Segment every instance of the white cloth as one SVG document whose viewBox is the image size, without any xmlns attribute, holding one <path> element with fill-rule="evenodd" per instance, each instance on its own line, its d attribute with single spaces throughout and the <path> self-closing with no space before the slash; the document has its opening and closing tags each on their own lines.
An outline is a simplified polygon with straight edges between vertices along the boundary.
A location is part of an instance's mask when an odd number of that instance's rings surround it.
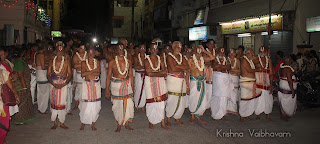
<svg viewBox="0 0 320 144">
<path fill-rule="evenodd" d="M 72 97 L 73 86 L 70 81 L 67 86 L 67 103 L 66 108 L 68 113 L 72 112 L 71 111 Z"/>
<path fill-rule="evenodd" d="M 48 104 L 50 92 L 50 85 L 47 78 L 47 70 L 38 70 L 36 71 L 37 89 L 37 99 L 38 109 L 41 113 L 45 113 L 48 107 Z"/>
<path fill-rule="evenodd" d="M 111 82 L 110 89 L 111 87 L 111 93 L 114 98 L 112 104 L 113 102 L 112 110 L 116 121 L 117 121 L 119 125 L 125 125 L 125 123 L 134 117 L 134 104 L 132 100 L 132 98 L 126 98 L 120 100 L 114 97 L 120 97 L 122 98 L 126 96 L 133 95 L 132 87 L 131 86 L 131 82 L 128 77 L 128 79 L 123 81 L 118 82 L 112 81 Z"/>
<path fill-rule="evenodd" d="M 67 112 L 67 108 L 66 110 L 67 104 L 68 90 L 68 86 L 64 86 L 63 88 L 59 89 L 54 88 L 54 86 L 52 85 L 50 85 L 50 94 L 51 110 L 52 114 L 51 116 L 51 120 L 53 121 L 58 117 L 61 123 L 62 121 L 62 124 L 65 120 L 65 116 Z M 60 79 L 52 79 L 54 83 L 58 84 L 62 84 L 66 82 L 66 80 Z"/>
<path fill-rule="evenodd" d="M 206 85 L 205 78 L 203 82 L 201 82 L 201 86 L 200 91 L 198 91 L 197 86 L 198 81 L 196 80 L 191 80 L 190 83 L 190 88 L 189 105 L 189 109 L 191 113 L 191 114 L 195 114 L 198 118 L 198 116 L 202 116 L 206 109 L 208 101 L 207 100 L 206 93 L 205 88 L 206 90 Z M 203 93 L 203 95 L 200 94 Z"/>
<path fill-rule="evenodd" d="M 182 116 L 184 112 L 186 105 L 186 96 L 185 98 L 186 90 L 186 83 L 185 78 L 180 78 L 172 76 L 169 74 L 166 78 L 167 87 L 168 91 L 168 97 L 166 105 L 166 116 L 170 118 L 170 117 L 174 117 L 176 119 L 180 119 Z M 171 95 L 170 92 L 177 93 L 181 94 L 181 92 L 184 96 Z"/>
<path fill-rule="evenodd" d="M 230 99 L 231 89 L 233 89 L 233 84 L 231 80 L 230 76 L 228 73 L 224 73 L 215 71 L 213 74 L 213 79 L 215 80 L 212 86 L 213 86 L 212 92 L 213 92 L 211 100 L 211 108 L 212 114 L 211 116 L 215 119 L 219 119 L 223 118 L 223 116 L 227 114 L 227 109 L 228 99 Z"/>
<path fill-rule="evenodd" d="M 64 123 L 65 121 L 66 116 L 67 112 L 66 109 L 60 110 L 51 109 L 51 113 L 52 113 L 51 117 L 51 121 L 55 121 L 58 117 L 59 121 L 59 122 Z"/>
<path fill-rule="evenodd" d="M 106 80 L 108 65 L 108 63 L 106 63 L 106 60 L 102 60 L 100 64 L 101 66 L 101 72 L 100 76 L 101 88 L 104 89 L 106 88 Z"/>
<path fill-rule="evenodd" d="M 257 89 L 260 89 L 262 92 L 260 97 L 256 98 L 256 107 L 255 114 L 258 115 L 264 112 L 265 114 L 269 114 L 272 112 L 273 104 L 273 96 L 270 92 L 269 88 L 270 84 L 269 74 L 267 73 L 260 72 L 256 72 L 256 79 Z"/>
<path fill-rule="evenodd" d="M 85 81 L 85 80 L 82 76 L 81 78 L 81 73 L 80 71 L 76 73 L 76 84 L 77 84 L 75 92 L 74 100 L 78 101 L 79 100 L 81 99 L 82 95 L 82 89 L 81 91 L 82 85 Z"/>
<path fill-rule="evenodd" d="M 149 99 L 153 99 L 168 93 L 165 80 L 164 77 L 150 77 L 146 76 L 145 79 L 145 86 L 146 98 Z M 146 114 L 150 123 L 155 124 L 159 123 L 164 119 L 165 115 L 165 101 L 160 101 L 162 102 L 157 102 L 147 103 L 146 106 Z"/>
<path fill-rule="evenodd" d="M 35 76 L 32 74 L 31 73 L 30 87 L 32 99 L 32 103 L 35 104 L 36 103 L 35 98 L 35 92 L 37 83 L 36 82 L 36 76 Z M 30 69 L 33 68 L 32 65 L 29 64 L 28 66 Z"/>
<path fill-rule="evenodd" d="M 236 103 L 239 99 L 239 76 L 235 76 L 230 74 L 231 80 L 232 78 L 233 87 L 231 87 L 230 98 L 229 100 L 228 98 L 227 112 L 230 113 L 236 114 L 238 113 L 237 110 L 237 103 Z"/>
<path fill-rule="evenodd" d="M 280 107 L 283 111 L 288 117 L 292 117 L 295 113 L 297 105 L 297 96 L 296 94 L 294 98 L 292 98 L 292 94 L 286 94 L 279 91 L 278 92 L 278 98 L 280 105 Z M 289 84 L 287 80 L 280 79 L 279 85 L 280 89 L 288 91 L 291 91 Z M 297 85 L 298 83 L 294 81 L 293 83 L 293 87 L 295 91 L 297 89 Z M 292 79 L 296 79 L 295 76 L 292 76 Z"/>
<path fill-rule="evenodd" d="M 206 109 L 209 109 L 211 106 L 210 102 L 212 97 L 212 90 L 213 86 L 212 88 L 213 78 L 213 68 L 210 68 L 206 66 L 206 92 L 207 104 Z"/>
<path fill-rule="evenodd" d="M 136 108 L 140 108 L 144 107 L 146 103 L 146 99 L 144 85 L 143 86 L 144 80 L 144 78 L 143 78 L 145 74 L 144 73 L 142 74 L 138 72 L 138 71 L 137 69 L 135 73 L 135 77 L 134 82 L 135 80 L 134 89 L 135 87 L 134 100 L 135 106 Z M 139 71 L 141 71 L 140 69 Z M 143 69 L 142 71 L 144 71 Z"/>
<path fill-rule="evenodd" d="M 254 98 L 258 95 L 253 91 L 256 91 L 255 86 L 254 88 L 255 78 L 240 77 L 240 81 L 241 95 L 241 99 L 239 105 L 239 113 L 241 117 L 247 117 L 253 114 L 255 110 L 256 103 L 256 99 Z"/>
</svg>

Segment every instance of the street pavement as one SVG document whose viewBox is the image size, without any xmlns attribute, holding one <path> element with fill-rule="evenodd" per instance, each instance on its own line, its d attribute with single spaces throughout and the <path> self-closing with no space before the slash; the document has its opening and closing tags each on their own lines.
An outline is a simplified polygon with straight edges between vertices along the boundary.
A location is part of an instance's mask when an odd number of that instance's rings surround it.
<svg viewBox="0 0 320 144">
<path fill-rule="evenodd" d="M 181 120 L 186 126 L 180 126 L 173 124 L 170 131 L 162 129 L 159 124 L 155 125 L 154 130 L 148 130 L 148 120 L 145 114 L 141 111 L 135 114 L 134 121 L 130 124 L 134 131 L 128 131 L 123 127 L 120 133 L 115 133 L 116 126 L 111 108 L 113 103 L 103 97 L 102 103 L 102 107 L 99 118 L 96 123 L 97 131 L 92 131 L 90 126 L 86 125 L 85 130 L 80 131 L 81 122 L 80 122 L 78 109 L 72 111 L 73 115 L 67 115 L 65 123 L 69 128 L 69 130 L 65 130 L 59 127 L 55 130 L 49 130 L 53 123 L 50 120 L 50 114 L 39 114 L 35 107 L 36 116 L 34 120 L 25 125 L 11 125 L 11 132 L 7 135 L 8 144 L 83 144 L 87 143 L 94 144 L 109 144 L 118 143 L 134 144 L 138 143 L 155 144 L 159 143 L 164 144 L 170 143 L 175 144 L 214 144 L 225 143 L 268 144 L 272 143 L 276 144 L 281 143 L 318 143 L 316 138 L 320 135 L 320 108 L 306 109 L 301 111 L 297 111 L 293 118 L 288 123 L 280 120 L 279 110 L 277 102 L 275 102 L 271 117 L 274 122 L 268 122 L 263 114 L 260 121 L 251 121 L 239 122 L 239 116 L 231 115 L 226 116 L 229 122 L 219 121 L 213 122 L 210 115 L 206 115 L 202 117 L 207 123 L 205 124 L 196 123 L 192 125 L 188 123 L 190 116 L 190 112 L 186 110 Z M 263 137 L 257 133 L 252 137 L 250 134 L 261 130 L 270 134 Z"/>
</svg>

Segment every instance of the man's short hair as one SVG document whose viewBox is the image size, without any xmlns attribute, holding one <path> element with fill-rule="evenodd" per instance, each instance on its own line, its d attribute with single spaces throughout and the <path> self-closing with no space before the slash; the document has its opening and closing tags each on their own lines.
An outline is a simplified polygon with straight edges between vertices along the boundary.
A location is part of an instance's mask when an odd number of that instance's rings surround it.
<svg viewBox="0 0 320 144">
<path fill-rule="evenodd" d="M 172 45 L 182 44 L 181 43 L 180 41 L 174 41 Z"/>
<path fill-rule="evenodd" d="M 243 52 L 244 50 L 244 46 L 243 45 L 239 45 L 238 48 L 238 49 L 242 49 Z"/>
</svg>

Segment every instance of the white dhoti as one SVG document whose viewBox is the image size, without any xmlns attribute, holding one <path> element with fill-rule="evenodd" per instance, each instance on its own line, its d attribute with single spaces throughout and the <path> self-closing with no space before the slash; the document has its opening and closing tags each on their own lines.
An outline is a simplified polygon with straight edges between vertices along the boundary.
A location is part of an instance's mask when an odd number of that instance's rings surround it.
<svg viewBox="0 0 320 144">
<path fill-rule="evenodd" d="M 82 89 L 81 91 L 82 85 L 85 81 L 86 80 L 82 77 L 81 76 L 81 71 L 77 71 L 76 76 L 76 83 L 77 87 L 76 85 L 75 95 L 74 97 L 75 101 L 79 101 L 81 99 L 82 95 Z"/>
<path fill-rule="evenodd" d="M 164 77 L 150 77 L 146 76 L 145 79 L 145 89 L 147 101 L 146 106 L 146 114 L 150 123 L 155 124 L 159 123 L 164 119 L 165 115 L 165 101 L 166 101 L 168 97 L 166 83 Z"/>
<path fill-rule="evenodd" d="M 102 60 L 101 63 L 101 68 L 100 81 L 101 83 L 100 84 L 102 89 L 105 89 L 106 87 L 106 80 L 108 65 L 108 63 L 106 63 L 106 60 Z"/>
<path fill-rule="evenodd" d="M 19 106 L 17 105 L 13 106 L 9 106 L 9 110 L 10 116 L 13 116 L 14 114 L 19 112 Z"/>
<path fill-rule="evenodd" d="M 128 121 L 132 121 L 132 120 L 134 116 L 134 104 L 132 100 L 133 94 L 133 93 L 130 80 L 129 78 L 124 79 L 120 79 L 112 78 L 110 87 L 111 89 L 111 93 L 113 100 L 113 104 L 112 109 L 115 119 L 118 123 L 120 125 L 126 125 L 124 124 Z"/>
<path fill-rule="evenodd" d="M 296 94 L 294 98 L 292 98 L 292 92 L 289 86 L 289 84 L 286 78 L 281 78 L 279 84 L 278 98 L 281 110 L 289 117 L 292 117 L 295 113 L 297 105 L 297 96 Z M 293 82 L 293 87 L 295 91 L 297 88 L 297 84 L 298 84 L 296 80 L 295 76 L 292 76 Z"/>
<path fill-rule="evenodd" d="M 136 70 L 135 73 L 135 80 L 134 89 L 135 87 L 134 100 L 135 106 L 136 108 L 140 108 L 144 107 L 146 103 L 146 99 L 144 86 L 145 80 L 144 82 L 145 78 L 145 70 Z"/>
<path fill-rule="evenodd" d="M 206 77 L 206 92 L 207 104 L 206 109 L 209 109 L 211 107 L 210 103 L 212 96 L 212 90 L 213 86 L 212 88 L 213 78 L 213 68 L 211 66 L 209 67 L 206 66 L 206 73 L 205 71 Z"/>
<path fill-rule="evenodd" d="M 255 73 L 256 77 L 256 83 L 257 89 L 259 89 L 262 91 L 261 96 L 256 99 L 256 107 L 255 114 L 258 115 L 264 112 L 265 114 L 269 114 L 272 112 L 273 104 L 273 96 L 270 92 L 269 87 L 270 89 L 270 81 L 269 74 L 265 72 L 257 72 Z"/>
<path fill-rule="evenodd" d="M 212 86 L 213 86 L 212 93 L 211 103 L 211 107 L 212 115 L 213 119 L 219 119 L 223 118 L 224 114 L 225 116 L 227 112 L 227 106 L 229 98 L 230 100 L 231 89 L 233 89 L 233 84 L 231 80 L 230 76 L 228 73 L 224 73 L 215 71 L 213 74 L 213 78 L 215 81 Z"/>
<path fill-rule="evenodd" d="M 255 78 L 240 77 L 241 98 L 239 105 L 239 113 L 241 117 L 247 117 L 253 114 L 255 110 L 256 106 L 256 98 L 260 96 L 262 94 L 256 89 L 255 82 Z"/>
<path fill-rule="evenodd" d="M 228 99 L 227 112 L 230 113 L 234 114 L 238 114 L 237 108 L 237 104 L 236 102 L 238 101 L 239 97 L 239 76 L 231 75 L 230 73 L 231 80 L 232 78 L 233 87 L 231 87 L 230 98 Z"/>
<path fill-rule="evenodd" d="M 37 99 L 38 109 L 41 113 L 45 113 L 48 107 L 48 104 L 50 92 L 50 85 L 47 78 L 47 70 L 37 70 L 36 72 L 37 90 Z"/>
<path fill-rule="evenodd" d="M 37 82 L 36 81 L 36 76 L 32 74 L 31 73 L 30 87 L 31 94 L 32 98 L 32 103 L 35 104 L 36 103 L 35 98 L 35 94 Z M 35 69 L 31 66 L 33 65 L 29 65 L 27 66 L 31 69 Z"/>
<path fill-rule="evenodd" d="M 67 102 L 66 109 L 68 113 L 71 112 L 72 97 L 73 87 L 73 86 L 70 81 L 67 85 Z"/>
<path fill-rule="evenodd" d="M 197 77 L 190 76 L 191 81 L 190 82 L 190 87 L 189 106 L 190 113 L 193 114 L 197 117 L 198 117 L 202 116 L 205 111 L 208 104 L 207 104 L 208 102 L 206 96 L 206 90 L 205 92 L 206 86 L 206 79 L 205 75 L 201 75 Z"/>
<path fill-rule="evenodd" d="M 94 80 L 90 81 L 87 81 L 82 84 L 82 96 L 81 101 L 79 105 L 80 113 L 79 112 L 81 124 L 82 123 L 85 124 L 92 124 L 92 122 L 96 122 L 97 118 L 98 120 L 100 109 L 101 111 L 101 90 L 100 81 L 98 80 Z"/>
<path fill-rule="evenodd" d="M 184 76 L 185 75 L 180 75 L 168 74 L 167 78 L 166 76 L 166 81 L 168 93 L 168 97 L 166 105 L 166 116 L 170 118 L 170 117 L 174 117 L 176 119 L 180 119 L 182 116 L 184 112 L 186 103 L 186 97 L 185 99 L 186 93 L 186 82 Z"/>
<path fill-rule="evenodd" d="M 67 112 L 66 108 L 67 102 L 67 94 L 68 96 L 67 86 L 64 86 L 64 87 L 60 89 L 56 89 L 53 85 L 50 85 L 50 94 L 51 110 L 52 114 L 51 117 L 51 121 L 55 121 L 57 117 L 61 123 L 64 123 L 65 119 L 65 116 Z M 66 78 L 62 76 L 51 74 L 51 77 L 54 83 L 57 84 L 63 84 L 66 82 Z"/>
</svg>

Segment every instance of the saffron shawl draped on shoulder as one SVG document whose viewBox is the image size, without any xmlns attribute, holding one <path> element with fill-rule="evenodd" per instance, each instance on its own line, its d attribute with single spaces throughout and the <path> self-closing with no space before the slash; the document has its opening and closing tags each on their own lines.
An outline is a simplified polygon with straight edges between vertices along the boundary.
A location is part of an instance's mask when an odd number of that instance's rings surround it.
<svg viewBox="0 0 320 144">
<path fill-rule="evenodd" d="M 110 87 L 113 100 L 113 103 L 112 110 L 114 114 L 114 116 L 119 125 L 123 125 L 128 121 L 132 121 L 132 120 L 134 116 L 134 104 L 132 100 L 133 94 L 133 93 L 130 80 L 128 77 L 124 79 L 120 79 L 112 78 Z"/>
<path fill-rule="evenodd" d="M 155 124 L 159 123 L 164 119 L 165 113 L 165 102 L 167 99 L 167 92 L 166 82 L 164 78 L 165 77 L 150 77 L 146 76 L 145 79 L 145 91 L 147 100 L 146 109 L 146 114 L 150 123 Z"/>
<path fill-rule="evenodd" d="M 281 78 L 279 84 L 278 98 L 280 106 L 280 107 L 283 111 L 288 117 L 292 117 L 294 114 L 296 110 L 297 105 L 297 96 L 296 94 L 294 98 L 292 98 L 292 92 L 289 86 L 289 84 L 286 78 Z M 293 87 L 295 91 L 297 89 L 297 85 L 298 83 L 295 76 L 292 76 L 293 82 Z"/>
<path fill-rule="evenodd" d="M 234 87 L 229 74 L 215 71 L 213 75 L 213 79 L 215 80 L 213 84 L 213 88 L 212 93 L 213 91 L 211 102 L 212 117 L 215 119 L 221 119 L 227 112 L 227 107 L 228 99 L 230 99 L 231 90 Z"/>
<path fill-rule="evenodd" d="M 261 94 L 261 90 L 257 89 L 256 90 L 255 79 L 256 78 L 240 77 L 241 98 L 239 105 L 239 113 L 241 117 L 247 117 L 253 114 L 255 110 L 256 106 L 256 98 L 260 96 Z"/>
<path fill-rule="evenodd" d="M 189 105 L 189 109 L 191 113 L 191 114 L 195 114 L 196 118 L 197 117 L 201 116 L 205 112 L 207 104 L 206 89 L 206 82 L 205 84 L 206 79 L 205 75 L 201 75 L 197 77 L 193 77 L 191 74 L 190 79 L 190 88 Z"/>
<path fill-rule="evenodd" d="M 42 70 L 37 68 L 36 74 L 37 86 L 37 98 L 38 110 L 42 113 L 43 113 L 47 110 L 48 106 L 48 102 L 50 93 L 50 85 L 47 78 L 47 70 Z"/>
<path fill-rule="evenodd" d="M 269 114 L 272 112 L 273 102 L 273 97 L 271 93 L 270 95 L 270 89 L 269 91 L 270 86 L 270 82 L 269 73 L 268 71 L 265 71 L 261 72 L 257 72 L 255 73 L 256 77 L 256 82 L 257 90 L 260 90 L 261 92 L 261 96 L 257 98 L 256 103 L 256 107 L 255 114 L 258 115 L 264 112 L 265 114 Z"/>
<path fill-rule="evenodd" d="M 186 105 L 186 82 L 184 76 L 185 75 L 181 75 L 169 74 L 168 75 L 166 78 L 167 87 L 168 91 L 168 97 L 166 105 L 166 113 L 167 117 L 173 117 L 176 119 L 180 119 L 182 116 L 184 112 Z"/>
<path fill-rule="evenodd" d="M 145 70 L 135 70 L 135 80 L 134 78 L 135 82 L 134 87 L 135 88 L 134 99 L 135 107 L 137 108 L 141 108 L 145 106 L 146 102 L 145 90 L 144 86 L 145 80 Z"/>
</svg>

